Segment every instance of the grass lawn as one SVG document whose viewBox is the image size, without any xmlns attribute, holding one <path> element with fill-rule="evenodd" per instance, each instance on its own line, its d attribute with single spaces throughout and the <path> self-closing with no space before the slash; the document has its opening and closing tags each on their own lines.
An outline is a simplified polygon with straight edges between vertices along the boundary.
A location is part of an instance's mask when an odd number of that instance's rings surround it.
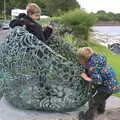
<svg viewBox="0 0 120 120">
<path fill-rule="evenodd" d="M 96 41 L 91 41 L 87 43 L 89 44 L 88 45 L 93 48 L 93 50 L 97 52 L 98 53 L 103 54 L 107 57 L 107 61 L 108 65 L 112 66 L 116 73 L 117 77 L 120 83 L 120 55 L 117 55 L 112 52 L 109 50 L 107 50 L 109 49 L 97 43 L 94 42 Z M 114 95 L 120 97 L 120 93 L 116 94 Z"/>
</svg>

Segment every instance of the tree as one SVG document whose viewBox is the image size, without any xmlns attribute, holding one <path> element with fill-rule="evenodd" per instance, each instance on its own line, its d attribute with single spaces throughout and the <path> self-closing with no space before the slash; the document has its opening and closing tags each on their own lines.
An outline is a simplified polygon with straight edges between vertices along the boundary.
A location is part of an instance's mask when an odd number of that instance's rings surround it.
<svg viewBox="0 0 120 120">
<path fill-rule="evenodd" d="M 97 14 L 105 14 L 107 13 L 103 10 L 99 10 L 98 12 L 97 10 Z"/>
<path fill-rule="evenodd" d="M 4 4 L 3 6 L 3 1 L 0 1 L 0 14 L 2 14 L 3 8 Z"/>
<path fill-rule="evenodd" d="M 6 10 L 7 14 L 10 14 L 11 13 L 11 9 L 20 8 L 21 9 L 25 9 L 25 7 L 28 3 L 30 0 L 19 0 L 21 1 L 13 0 L 6 0 Z M 3 1 L 0 1 L 0 6 L 1 12 L 2 12 L 4 8 L 3 9 L 4 3 Z"/>
<path fill-rule="evenodd" d="M 95 24 L 97 19 L 95 16 L 96 15 L 90 14 L 88 13 L 83 10 L 77 9 L 75 9 L 75 10 L 67 12 L 63 15 L 62 15 L 60 20 L 59 21 L 66 26 L 67 26 L 71 27 L 75 36 L 80 37 L 82 36 L 85 40 L 88 40 L 89 32 L 89 28 Z"/>
<path fill-rule="evenodd" d="M 120 21 L 120 13 L 118 13 L 114 15 L 114 21 Z"/>
<path fill-rule="evenodd" d="M 48 14 L 51 16 L 56 16 L 61 14 L 70 10 L 74 10 L 76 8 L 80 8 L 80 7 L 79 3 L 75 0 L 48 0 L 46 4 Z"/>
<path fill-rule="evenodd" d="M 113 16 L 111 12 L 110 13 L 106 13 L 104 10 L 101 10 L 97 12 L 96 15 L 98 19 L 98 21 L 111 21 L 113 18 Z"/>
</svg>

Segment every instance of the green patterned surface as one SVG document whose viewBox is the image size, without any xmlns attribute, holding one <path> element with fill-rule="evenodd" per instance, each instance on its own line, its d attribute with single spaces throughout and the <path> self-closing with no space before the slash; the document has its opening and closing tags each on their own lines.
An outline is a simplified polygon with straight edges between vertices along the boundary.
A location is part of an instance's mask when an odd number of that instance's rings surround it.
<svg viewBox="0 0 120 120">
<path fill-rule="evenodd" d="M 82 71 L 82 67 L 77 64 L 76 57 L 76 50 L 63 41 L 54 36 L 51 37 L 51 38 L 46 44 L 39 40 L 34 36 L 21 27 L 16 27 L 11 31 L 6 40 L 2 41 L 0 45 L 0 65 L 1 69 L 0 74 L 0 94 L 2 97 L 3 93 L 8 101 L 15 106 L 22 109 L 28 109 L 53 112 L 68 111 L 75 109 L 85 104 L 88 99 L 89 95 L 88 90 L 89 92 L 88 85 L 80 76 L 80 72 Z"/>
</svg>

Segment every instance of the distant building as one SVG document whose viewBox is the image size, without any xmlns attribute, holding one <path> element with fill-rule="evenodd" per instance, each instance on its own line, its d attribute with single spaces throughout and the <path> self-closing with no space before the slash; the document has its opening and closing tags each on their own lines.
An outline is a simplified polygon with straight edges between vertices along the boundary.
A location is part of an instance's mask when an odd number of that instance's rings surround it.
<svg viewBox="0 0 120 120">
<path fill-rule="evenodd" d="M 40 16 L 41 20 L 43 18 L 44 19 L 49 17 L 50 16 L 42 15 Z"/>
<path fill-rule="evenodd" d="M 12 9 L 11 12 L 12 19 L 14 19 L 21 13 L 25 13 L 26 14 L 27 13 L 26 10 L 22 9 Z"/>
</svg>

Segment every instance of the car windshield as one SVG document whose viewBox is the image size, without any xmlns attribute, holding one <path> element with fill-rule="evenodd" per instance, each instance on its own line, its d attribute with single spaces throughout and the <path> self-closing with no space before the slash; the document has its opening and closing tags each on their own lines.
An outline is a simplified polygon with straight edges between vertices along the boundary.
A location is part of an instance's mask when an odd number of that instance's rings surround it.
<svg viewBox="0 0 120 120">
<path fill-rule="evenodd" d="M 4 21 L 3 23 L 5 24 L 9 24 L 11 22 L 9 21 Z"/>
</svg>

